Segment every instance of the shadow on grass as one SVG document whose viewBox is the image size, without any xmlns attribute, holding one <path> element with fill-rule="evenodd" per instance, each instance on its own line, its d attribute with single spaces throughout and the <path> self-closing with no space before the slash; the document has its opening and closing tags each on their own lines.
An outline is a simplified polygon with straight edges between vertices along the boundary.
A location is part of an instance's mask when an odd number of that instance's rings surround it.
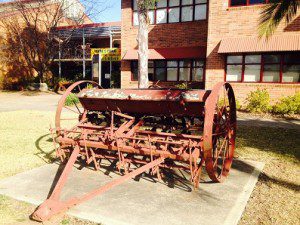
<svg viewBox="0 0 300 225">
<path fill-rule="evenodd" d="M 55 151 L 55 149 L 54 149 L 50 151 L 47 150 L 42 148 L 41 145 L 41 143 L 46 143 L 44 142 L 52 143 L 53 141 L 53 140 L 50 133 L 43 135 L 38 138 L 35 142 L 35 145 L 37 149 L 39 152 L 35 154 L 35 155 L 41 159 L 46 163 L 52 163 L 56 161 L 57 160 L 55 156 L 53 154 Z"/>
<path fill-rule="evenodd" d="M 259 151 L 268 152 L 272 152 L 284 156 L 294 157 L 298 160 L 300 160 L 300 153 L 299 149 L 300 143 L 299 134 L 299 130 L 293 129 L 289 129 L 266 127 L 257 127 L 243 126 L 239 126 L 237 132 L 237 148 L 242 149 L 245 147 L 258 149 Z"/>
<path fill-rule="evenodd" d="M 294 183 L 290 182 L 275 178 L 273 178 L 269 176 L 265 173 L 263 173 L 265 172 L 261 173 L 259 177 L 259 181 L 260 181 L 266 184 L 270 183 L 281 186 L 294 191 L 299 192 L 300 190 L 300 185 L 298 185 Z"/>
</svg>

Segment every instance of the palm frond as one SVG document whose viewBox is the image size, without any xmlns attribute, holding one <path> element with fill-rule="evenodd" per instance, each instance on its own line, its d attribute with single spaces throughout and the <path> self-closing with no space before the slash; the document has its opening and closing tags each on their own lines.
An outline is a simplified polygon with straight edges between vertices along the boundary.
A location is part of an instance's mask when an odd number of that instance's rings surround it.
<svg viewBox="0 0 300 225">
<path fill-rule="evenodd" d="M 264 36 L 269 37 L 273 34 L 280 23 L 281 21 L 285 20 L 286 24 L 287 23 L 291 22 L 294 17 L 295 17 L 300 6 L 300 1 L 298 0 L 270 0 L 270 3 L 263 8 L 265 9 L 262 10 L 259 22 L 259 37 L 263 37 Z"/>
</svg>

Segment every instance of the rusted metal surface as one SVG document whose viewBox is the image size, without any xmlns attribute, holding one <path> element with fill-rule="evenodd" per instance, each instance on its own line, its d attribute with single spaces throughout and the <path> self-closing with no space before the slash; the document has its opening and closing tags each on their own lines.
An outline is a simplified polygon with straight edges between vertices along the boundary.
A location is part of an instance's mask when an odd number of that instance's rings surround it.
<svg viewBox="0 0 300 225">
<path fill-rule="evenodd" d="M 47 220 L 53 215 L 102 193 L 119 184 L 144 172 L 148 172 L 162 181 L 164 168 L 185 170 L 189 172 L 191 184 L 196 188 L 198 187 L 202 169 L 204 165 L 211 179 L 216 182 L 222 182 L 227 176 L 231 166 L 235 145 L 236 121 L 236 114 L 234 94 L 231 86 L 227 83 L 220 83 L 215 86 L 212 91 L 200 90 L 158 89 L 104 90 L 95 83 L 86 81 L 73 84 L 61 98 L 56 114 L 56 127 L 52 131 L 57 157 L 67 162 L 65 167 L 49 198 L 31 215 L 35 220 L 42 221 Z M 125 175 L 118 179 L 85 195 L 62 202 L 60 196 L 69 174 L 74 164 L 79 158 L 84 159 L 87 165 L 93 166 L 95 170 L 99 170 L 103 159 L 110 160 L 115 169 Z M 65 110 L 75 114 L 75 120 L 71 127 L 67 128 L 62 125 L 64 120 L 63 111 Z M 82 106 L 76 103 L 72 108 L 64 106 L 67 96 L 76 92 Z"/>
</svg>

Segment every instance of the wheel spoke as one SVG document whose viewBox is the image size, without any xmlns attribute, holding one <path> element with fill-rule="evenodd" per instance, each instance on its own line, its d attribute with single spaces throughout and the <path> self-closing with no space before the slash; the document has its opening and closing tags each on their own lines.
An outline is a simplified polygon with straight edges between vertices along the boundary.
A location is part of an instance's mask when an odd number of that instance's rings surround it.
<svg viewBox="0 0 300 225">
<path fill-rule="evenodd" d="M 63 107 L 66 108 L 68 110 L 80 115 L 80 113 L 66 106 Z"/>
<path fill-rule="evenodd" d="M 79 114 L 83 114 L 82 113 L 79 109 L 74 99 L 73 102 L 79 113 Z"/>
</svg>

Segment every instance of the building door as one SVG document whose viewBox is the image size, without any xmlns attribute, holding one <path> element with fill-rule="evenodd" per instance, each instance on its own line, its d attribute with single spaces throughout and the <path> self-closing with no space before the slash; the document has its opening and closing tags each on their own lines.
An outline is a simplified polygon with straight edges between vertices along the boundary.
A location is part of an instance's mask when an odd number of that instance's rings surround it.
<svg viewBox="0 0 300 225">
<path fill-rule="evenodd" d="M 110 62 L 102 61 L 99 58 L 99 54 L 95 54 L 94 56 L 93 54 L 92 65 L 92 80 L 98 83 L 104 88 L 110 88 L 111 77 L 110 70 Z"/>
<path fill-rule="evenodd" d="M 102 66 L 101 64 L 102 69 L 101 74 L 101 86 L 104 88 L 110 88 L 111 75 L 110 72 L 110 62 L 102 61 Z"/>
</svg>

